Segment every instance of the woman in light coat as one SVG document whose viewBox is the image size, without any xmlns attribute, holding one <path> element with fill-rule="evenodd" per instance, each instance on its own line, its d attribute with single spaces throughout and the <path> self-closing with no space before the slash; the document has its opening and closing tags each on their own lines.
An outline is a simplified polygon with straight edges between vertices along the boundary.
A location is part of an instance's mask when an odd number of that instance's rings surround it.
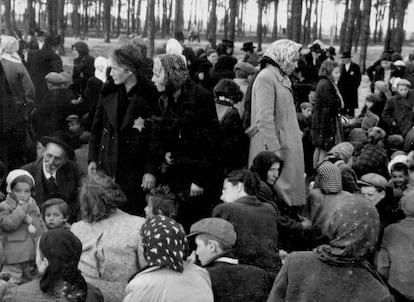
<svg viewBox="0 0 414 302">
<path fill-rule="evenodd" d="M 284 162 L 284 167 L 279 179 L 275 184 L 275 188 L 288 205 L 293 206 L 305 205 L 305 193 L 304 160 L 300 129 L 297 120 L 291 83 L 288 77 L 297 66 L 301 45 L 286 39 L 273 42 L 266 51 L 261 62 L 261 70 L 253 84 L 251 114 L 251 126 L 247 131 L 250 137 L 249 167 L 251 165 L 254 157 L 261 151 L 271 151 L 278 155 Z"/>
</svg>

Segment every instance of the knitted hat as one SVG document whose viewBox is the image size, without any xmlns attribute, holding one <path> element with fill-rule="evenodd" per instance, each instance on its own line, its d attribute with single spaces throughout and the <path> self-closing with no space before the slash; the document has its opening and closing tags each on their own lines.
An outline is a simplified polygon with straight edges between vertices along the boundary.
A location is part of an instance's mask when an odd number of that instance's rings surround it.
<svg viewBox="0 0 414 302">
<path fill-rule="evenodd" d="M 334 146 L 329 152 L 329 154 L 334 155 L 342 159 L 345 163 L 349 161 L 352 156 L 354 149 L 353 145 L 349 142 L 343 142 Z"/>
<path fill-rule="evenodd" d="M 317 169 L 317 173 L 319 177 L 319 184 L 321 191 L 325 194 L 336 194 L 342 191 L 342 177 L 340 169 L 335 165 L 329 161 L 324 161 L 318 165 Z"/>
<path fill-rule="evenodd" d="M 410 191 L 402 197 L 400 202 L 401 204 L 401 208 L 406 216 L 410 216 L 410 217 L 414 216 L 414 191 Z"/>
<path fill-rule="evenodd" d="M 33 182 L 31 183 L 27 183 L 32 186 L 32 189 L 35 185 L 35 181 L 33 177 L 28 171 L 21 169 L 14 169 L 16 170 L 12 170 L 8 175 L 6 179 L 7 186 L 6 189 L 7 193 L 11 193 L 11 185 L 16 178 L 22 176 L 27 176 L 24 178 L 22 178 L 22 182 L 26 182 L 27 179 L 27 178 L 31 180 Z"/>
<path fill-rule="evenodd" d="M 389 162 L 388 167 L 388 171 L 391 175 L 391 170 L 396 163 L 400 163 L 407 164 L 407 155 L 397 155 Z"/>
</svg>

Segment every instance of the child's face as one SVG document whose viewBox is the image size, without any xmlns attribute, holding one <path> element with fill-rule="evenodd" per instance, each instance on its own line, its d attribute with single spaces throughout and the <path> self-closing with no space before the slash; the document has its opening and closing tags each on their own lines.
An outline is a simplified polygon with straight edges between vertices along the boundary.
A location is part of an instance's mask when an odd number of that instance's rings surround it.
<svg viewBox="0 0 414 302">
<path fill-rule="evenodd" d="M 31 196 L 31 187 L 29 184 L 22 182 L 17 182 L 11 190 L 11 194 L 13 199 L 18 202 L 21 201 L 28 202 Z"/>
<path fill-rule="evenodd" d="M 396 187 L 401 187 L 408 183 L 408 176 L 402 171 L 392 171 L 391 174 L 391 178 Z"/>
<path fill-rule="evenodd" d="M 303 108 L 302 111 L 303 116 L 306 118 L 310 117 L 312 114 L 312 108 Z"/>
<path fill-rule="evenodd" d="M 369 109 L 371 109 L 373 105 L 373 102 L 369 100 L 367 100 L 366 103 L 366 107 Z"/>
<path fill-rule="evenodd" d="M 146 218 L 149 219 L 153 218 L 154 216 L 153 211 L 153 207 L 151 199 L 149 197 L 147 204 L 147 205 L 144 210 L 146 215 Z"/>
<path fill-rule="evenodd" d="M 53 229 L 58 228 L 64 225 L 66 221 L 66 220 L 58 205 L 54 205 L 47 208 L 46 207 L 45 214 L 45 222 L 48 228 L 49 229 Z"/>
<path fill-rule="evenodd" d="M 215 255 L 214 251 L 214 247 L 209 243 L 205 244 L 204 241 L 197 236 L 195 240 L 195 242 L 197 246 L 196 250 L 196 254 L 202 266 L 206 265 Z"/>
<path fill-rule="evenodd" d="M 409 89 L 406 85 L 399 85 L 398 84 L 397 89 L 398 94 L 402 96 L 402 97 L 406 97 L 408 93 Z"/>
<path fill-rule="evenodd" d="M 79 130 L 81 126 L 79 122 L 75 121 L 69 121 L 68 124 L 68 128 L 69 132 L 74 133 L 78 133 Z"/>
</svg>

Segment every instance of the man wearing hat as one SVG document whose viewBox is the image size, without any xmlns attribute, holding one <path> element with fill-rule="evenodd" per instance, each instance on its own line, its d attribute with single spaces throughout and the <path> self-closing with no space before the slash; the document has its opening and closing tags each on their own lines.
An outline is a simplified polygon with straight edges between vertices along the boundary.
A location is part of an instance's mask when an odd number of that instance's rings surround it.
<svg viewBox="0 0 414 302">
<path fill-rule="evenodd" d="M 321 65 L 326 58 L 326 55 L 322 49 L 319 43 L 313 43 L 309 48 L 309 53 L 305 54 L 300 62 L 298 62 L 298 67 L 304 79 L 304 83 L 312 84 L 316 86 L 319 79 L 318 73 Z"/>
<path fill-rule="evenodd" d="M 343 114 L 353 118 L 355 114 L 355 108 L 358 108 L 358 88 L 361 82 L 361 73 L 359 65 L 351 61 L 351 52 L 347 51 L 342 53 L 342 57 L 341 74 L 338 83 L 338 87 L 342 96 L 344 103 Z"/>
<path fill-rule="evenodd" d="M 243 42 L 243 46 L 241 49 L 245 54 L 243 61 L 244 62 L 250 63 L 251 65 L 256 66 L 259 64 L 259 57 L 256 52 L 255 54 L 254 48 L 257 48 L 253 45 L 253 41 Z"/>
<path fill-rule="evenodd" d="M 268 290 L 267 277 L 265 271 L 255 266 L 249 265 L 239 264 L 237 259 L 233 257 L 232 250 L 237 240 L 237 236 L 233 226 L 230 222 L 220 218 L 206 218 L 197 222 L 191 226 L 189 237 L 194 236 L 197 247 L 196 251 L 192 253 L 193 261 L 196 255 L 201 264 L 209 273 L 211 280 L 214 297 L 214 301 L 218 302 L 235 301 L 264 301 L 268 294 Z"/>
<path fill-rule="evenodd" d="M 375 86 L 374 85 L 376 81 L 383 81 L 389 84 L 391 77 L 391 70 L 392 62 L 391 55 L 388 53 L 383 53 L 380 58 L 380 59 L 367 69 L 367 76 L 368 74 L 370 81 L 371 79 L 371 87 L 370 85 L 371 92 L 375 92 L 374 91 Z"/>
<path fill-rule="evenodd" d="M 68 203 L 69 207 L 69 223 L 76 221 L 79 209 L 78 202 L 78 188 L 83 175 L 78 166 L 72 159 L 74 158 L 74 152 L 69 143 L 69 138 L 66 133 L 59 131 L 50 136 L 41 137 L 40 142 L 45 148 L 43 156 L 35 161 L 24 166 L 22 168 L 30 173 L 34 177 L 35 181 L 34 197 L 39 206 L 48 199 L 57 197 L 62 199 Z"/>
</svg>

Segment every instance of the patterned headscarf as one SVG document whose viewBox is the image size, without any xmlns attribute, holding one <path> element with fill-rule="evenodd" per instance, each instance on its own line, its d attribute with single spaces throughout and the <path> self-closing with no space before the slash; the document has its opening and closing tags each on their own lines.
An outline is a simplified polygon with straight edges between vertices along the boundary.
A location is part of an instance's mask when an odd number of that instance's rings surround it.
<svg viewBox="0 0 414 302">
<path fill-rule="evenodd" d="M 163 216 L 156 215 L 142 226 L 141 234 L 144 251 L 144 256 L 147 262 L 147 267 L 152 267 L 156 266 L 161 267 L 166 267 L 172 270 L 182 273 L 184 269 L 184 254 L 187 249 L 188 245 L 185 232 L 182 226 L 173 219 Z"/>
<path fill-rule="evenodd" d="M 317 170 L 318 186 L 324 194 L 336 194 L 342 191 L 342 177 L 340 169 L 334 164 L 329 161 L 324 161 L 317 166 Z"/>
<path fill-rule="evenodd" d="M 166 88 L 167 92 L 174 92 L 183 86 L 183 84 L 187 81 L 188 77 L 188 70 L 184 60 L 181 55 L 171 54 L 167 54 L 165 55 L 161 55 L 158 57 L 160 60 L 165 73 L 166 79 Z"/>
<path fill-rule="evenodd" d="M 272 43 L 267 49 L 263 55 L 273 60 L 280 68 L 284 72 L 288 69 L 288 64 L 292 62 L 293 59 L 298 53 L 302 47 L 302 45 L 290 40 L 286 39 L 281 39 Z"/>
<path fill-rule="evenodd" d="M 364 262 L 364 256 L 368 253 L 373 251 L 379 234 L 380 225 L 378 213 L 375 207 L 362 197 L 352 195 L 345 198 L 341 204 L 335 209 L 331 217 L 328 228 L 328 235 L 331 240 L 329 245 L 322 245 L 315 249 L 319 259 L 332 265 L 343 266 L 353 265 Z"/>
</svg>

